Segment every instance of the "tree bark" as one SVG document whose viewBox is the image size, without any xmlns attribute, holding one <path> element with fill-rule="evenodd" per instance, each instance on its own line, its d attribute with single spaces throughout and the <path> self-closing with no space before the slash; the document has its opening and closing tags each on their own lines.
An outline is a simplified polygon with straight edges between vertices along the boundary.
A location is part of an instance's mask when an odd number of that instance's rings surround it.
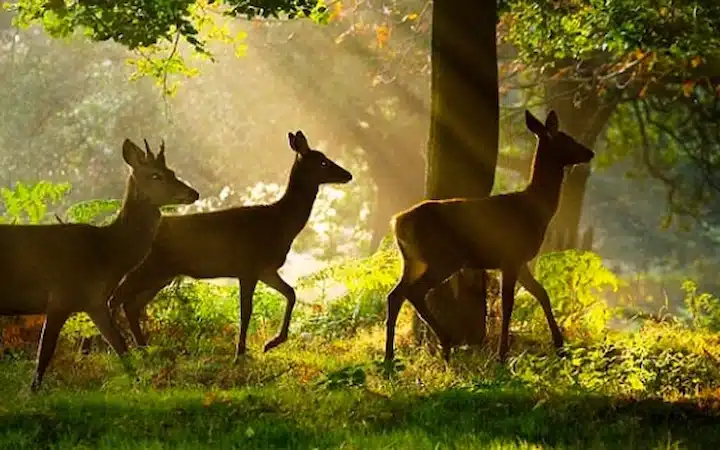
<svg viewBox="0 0 720 450">
<path fill-rule="evenodd" d="M 494 0 L 460 0 L 453 2 L 442 0 L 433 3 L 433 13 L 431 55 L 432 60 L 430 137 L 427 151 L 426 196 L 431 199 L 441 199 L 457 197 L 484 197 L 489 195 L 493 186 L 498 154 L 499 126 L 499 104 L 496 37 L 497 5 Z M 421 343 L 431 335 L 416 314 L 413 323 L 413 329 L 416 342 Z"/>
<path fill-rule="evenodd" d="M 483 197 L 490 193 L 493 185 L 498 152 L 499 111 L 496 32 L 497 14 L 496 1 L 460 0 L 455 2 L 441 1 L 433 3 L 433 15 L 431 53 L 432 63 L 430 140 L 428 148 L 426 190 L 427 198 L 436 199 L 459 197 Z"/>
</svg>

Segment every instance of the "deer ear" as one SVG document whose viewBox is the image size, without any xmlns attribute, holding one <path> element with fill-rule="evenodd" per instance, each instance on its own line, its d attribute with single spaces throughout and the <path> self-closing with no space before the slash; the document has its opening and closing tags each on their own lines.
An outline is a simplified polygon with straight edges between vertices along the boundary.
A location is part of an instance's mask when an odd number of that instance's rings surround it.
<svg viewBox="0 0 720 450">
<path fill-rule="evenodd" d="M 525 113 L 526 126 L 531 132 L 538 136 L 545 134 L 547 131 L 545 126 L 528 110 L 526 110 Z"/>
<path fill-rule="evenodd" d="M 555 111 L 551 110 L 548 115 L 546 119 L 545 127 L 550 135 L 551 137 L 557 134 L 559 130 L 559 123 L 557 115 Z"/>
<path fill-rule="evenodd" d="M 288 139 L 290 148 L 296 151 L 295 140 L 295 136 L 292 132 L 288 132 Z"/>
<path fill-rule="evenodd" d="M 309 151 L 309 146 L 306 138 L 302 131 L 298 130 L 295 134 L 294 145 L 293 149 L 301 155 L 303 155 Z"/>
<path fill-rule="evenodd" d="M 134 168 L 143 164 L 146 158 L 145 152 L 139 147 L 129 139 L 126 138 L 123 144 L 122 152 L 124 161 L 130 166 Z"/>
</svg>

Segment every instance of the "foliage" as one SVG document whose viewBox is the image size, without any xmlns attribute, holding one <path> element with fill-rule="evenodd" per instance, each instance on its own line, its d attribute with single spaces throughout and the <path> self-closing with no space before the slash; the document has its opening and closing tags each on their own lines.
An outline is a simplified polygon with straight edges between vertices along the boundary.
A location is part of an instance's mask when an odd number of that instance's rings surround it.
<svg viewBox="0 0 720 450">
<path fill-rule="evenodd" d="M 14 189 L 4 188 L 0 188 L 0 194 L 2 197 L 4 205 L 4 211 L 3 216 L 0 220 L 4 222 L 38 224 L 49 220 L 48 215 L 48 206 L 59 203 L 70 190 L 71 186 L 69 183 L 61 183 L 57 184 L 46 181 L 41 181 L 37 183 L 29 185 L 20 182 L 16 183 Z"/>
<path fill-rule="evenodd" d="M 612 314 L 612 309 L 608 307 L 602 295 L 607 289 L 617 290 L 620 282 L 616 275 L 606 268 L 599 256 L 591 252 L 569 250 L 562 252 L 542 254 L 537 260 L 535 267 L 536 278 L 544 286 L 552 300 L 553 310 L 562 327 L 584 330 L 592 335 L 597 335 L 603 333 Z M 532 326 L 546 327 L 544 315 L 536 300 L 528 294 L 518 296 L 513 319 L 521 323 L 525 322 Z"/>
<path fill-rule="evenodd" d="M 351 365 L 324 375 L 318 380 L 317 384 L 324 386 L 328 389 L 332 390 L 351 387 L 360 387 L 364 386 L 367 379 L 367 374 L 365 369 L 365 365 Z"/>
<path fill-rule="evenodd" d="M 713 295 L 705 292 L 699 294 L 696 283 L 691 280 L 687 280 L 683 283 L 682 287 L 685 292 L 685 298 L 684 296 L 685 305 L 690 316 L 690 321 L 694 327 L 714 332 L 720 332 L 720 299 Z"/>
<path fill-rule="evenodd" d="M 625 340 L 599 342 L 586 346 L 572 346 L 567 349 L 565 357 L 560 360 L 551 357 L 529 355 L 517 359 L 511 368 L 518 378 L 534 385 L 542 385 L 549 389 L 555 388 L 559 380 L 577 389 L 625 395 L 641 394 L 650 396 L 680 393 L 684 395 L 692 394 L 712 382 L 719 374 L 716 363 L 705 356 L 685 349 L 681 350 L 659 347 L 647 339 L 629 345 Z"/>
<path fill-rule="evenodd" d="M 0 446 L 21 449 L 51 446 L 55 448 L 205 448 L 289 448 L 389 448 L 400 442 L 417 449 L 456 448 L 534 449 L 539 447 L 600 449 L 613 448 L 712 448 L 718 440 L 718 376 L 716 362 L 702 350 L 718 355 L 718 339 L 702 335 L 703 345 L 689 345 L 682 350 L 672 343 L 694 331 L 655 327 L 616 341 L 597 342 L 585 347 L 571 345 L 563 358 L 546 356 L 525 348 L 504 368 L 493 364 L 494 355 L 457 352 L 449 366 L 422 352 L 411 353 L 406 367 L 389 379 L 371 363 L 381 356 L 382 329 L 367 330 L 351 338 L 324 342 L 293 339 L 266 355 L 259 350 L 265 333 L 250 336 L 252 355 L 232 365 L 232 342 L 221 338 L 213 349 L 195 349 L 187 354 L 175 351 L 171 341 L 134 355 L 137 379 L 123 372 L 113 355 L 80 356 L 68 353 L 61 343 L 42 396 L 27 396 L 26 385 L 33 361 L 1 361 L 0 393 L 5 400 L 0 406 Z"/>
<path fill-rule="evenodd" d="M 79 202 L 72 205 L 67 209 L 66 214 L 70 222 L 93 224 L 98 225 L 106 225 L 112 220 L 119 210 L 121 206 L 121 201 L 117 200 L 90 200 L 92 201 Z"/>
<path fill-rule="evenodd" d="M 402 313 L 397 345 L 403 361 L 390 378 L 381 370 L 384 296 L 394 282 L 399 268 L 394 246 L 388 241 L 371 257 L 333 265 L 302 280 L 289 341 L 266 355 L 260 351 L 262 343 L 276 332 L 285 302 L 278 294 L 259 284 L 249 338 L 250 356 L 231 365 L 237 322 L 238 288 L 183 278 L 166 288 L 150 306 L 146 327 L 152 335 L 151 347 L 131 355 L 136 372 L 132 376 L 122 370 L 112 352 L 82 356 L 66 345 L 81 336 L 83 331 L 66 329 L 40 404 L 22 391 L 32 367 L 32 358 L 0 359 L 0 393 L 7 401 L 0 405 L 0 445 L 15 448 L 34 448 L 50 439 L 40 431 L 43 421 L 64 418 L 51 439 L 56 448 L 137 446 L 168 445 L 231 447 L 240 444 L 248 448 L 287 447 L 290 441 L 313 447 L 361 446 L 365 448 L 388 447 L 401 440 L 415 448 L 458 447 L 533 448 L 516 445 L 517 439 L 566 447 L 607 448 L 632 441 L 668 445 L 668 437 L 701 446 L 717 439 L 717 394 L 720 390 L 720 342 L 717 335 L 679 321 L 670 325 L 646 323 L 638 331 L 597 333 L 603 314 L 587 313 L 591 320 L 581 319 L 582 311 L 606 309 L 598 291 L 619 284 L 594 254 L 570 251 L 545 255 L 537 262 L 537 273 L 549 291 L 560 319 L 571 326 L 568 343 L 561 357 L 550 354 L 544 317 L 522 311 L 535 308 L 519 298 L 513 323 L 533 321 L 523 329 L 523 339 L 515 339 L 508 366 L 495 365 L 494 333 L 484 348 L 471 351 L 456 350 L 448 367 L 437 356 L 410 348 L 402 335 L 410 316 Z M 370 307 L 350 321 L 341 321 L 363 302 Z M 339 284 L 346 290 L 334 299 L 328 294 Z M 309 303 L 307 289 L 314 289 L 319 299 Z M 490 417 L 478 428 L 478 410 Z M 577 427 L 586 422 L 599 426 Z M 32 411 L 34 421 L 25 420 Z"/>
<path fill-rule="evenodd" d="M 369 257 L 344 261 L 333 264 L 302 279 L 301 286 L 319 288 L 324 291 L 339 287 L 344 291 L 334 298 L 329 299 L 324 294 L 319 298 L 324 301 L 313 303 L 314 314 L 301 326 L 300 330 L 330 338 L 352 336 L 360 329 L 379 323 L 383 318 L 387 294 L 397 280 L 400 268 L 396 249 L 390 240 L 386 239 L 380 249 Z"/>
<path fill-rule="evenodd" d="M 539 67 L 551 66 L 560 61 L 585 61 L 593 66 L 599 81 L 614 82 L 617 77 L 622 83 L 636 76 L 641 77 L 643 82 L 660 81 L 659 74 L 668 75 L 670 66 L 675 73 L 682 73 L 696 67 L 708 58 L 715 58 L 720 52 L 720 40 L 717 35 L 720 24 L 720 7 L 717 3 L 697 0 L 678 3 L 671 0 L 624 0 L 608 2 L 602 0 L 553 2 L 542 5 L 529 0 L 508 0 L 509 10 L 503 18 L 508 31 L 507 38 L 517 49 L 522 59 Z"/>
<path fill-rule="evenodd" d="M 10 7 L 18 12 L 18 23 L 25 26 L 39 22 L 49 34 L 55 37 L 65 37 L 77 29 L 82 29 L 87 36 L 96 41 L 113 40 L 131 49 L 153 46 L 162 40 L 173 41 L 176 33 L 182 37 L 199 52 L 207 52 L 204 41 L 198 37 L 199 31 L 195 10 L 209 10 L 235 16 L 244 16 L 250 19 L 257 15 L 264 17 L 278 17 L 283 14 L 292 18 L 300 13 L 309 16 L 316 10 L 321 14 L 327 9 L 316 0 L 229 0 L 225 1 L 209 0 L 202 1 L 184 0 L 143 1 L 137 0 L 124 2 L 120 5 L 98 1 L 90 2 L 50 2 L 35 0 L 19 0 L 11 3 Z"/>
<path fill-rule="evenodd" d="M 189 68 L 184 57 L 177 51 L 181 38 L 197 55 L 213 58 L 208 46 L 208 40 L 217 40 L 236 44 L 243 39 L 244 33 L 231 37 L 223 24 L 217 24 L 218 17 L 228 16 L 252 19 L 257 16 L 265 18 L 285 16 L 291 19 L 297 16 L 308 17 L 316 21 L 324 21 L 328 11 L 321 0 L 169 0 L 155 1 L 133 0 L 119 4 L 100 1 L 78 2 L 34 0 L 17 0 L 7 3 L 7 7 L 17 13 L 15 23 L 23 27 L 39 23 L 49 35 L 56 38 L 71 36 L 75 31 L 80 31 L 91 40 L 100 42 L 112 40 L 139 54 L 139 58 L 133 62 L 137 69 L 136 76 L 148 75 L 154 77 L 164 89 L 165 94 L 174 94 L 178 84 L 168 85 L 167 80 L 170 74 L 194 75 L 198 72 Z M 166 53 L 160 57 L 156 56 L 161 52 Z"/>
</svg>

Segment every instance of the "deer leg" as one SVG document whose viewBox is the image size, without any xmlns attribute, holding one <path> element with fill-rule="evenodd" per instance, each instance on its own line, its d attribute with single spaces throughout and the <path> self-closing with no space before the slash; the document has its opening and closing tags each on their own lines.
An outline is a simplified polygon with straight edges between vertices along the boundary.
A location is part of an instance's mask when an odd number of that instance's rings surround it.
<svg viewBox="0 0 720 450">
<path fill-rule="evenodd" d="M 552 336 L 553 342 L 556 348 L 562 348 L 564 340 L 562 333 L 557 324 L 553 314 L 549 297 L 546 290 L 532 275 L 526 264 L 518 271 L 518 280 L 532 295 L 536 297 L 542 308 L 546 317 Z"/>
<path fill-rule="evenodd" d="M 422 319 L 432 330 L 436 336 L 442 349 L 442 356 L 446 363 L 449 362 L 452 346 L 446 332 L 440 325 L 430 311 L 426 303 L 425 298 L 430 289 L 431 289 L 439 284 L 438 279 L 444 279 L 443 277 L 431 276 L 429 271 L 426 271 L 421 277 L 410 286 L 409 291 L 408 298 Z"/>
<path fill-rule="evenodd" d="M 143 307 L 143 305 L 139 303 L 133 303 L 131 304 L 123 304 L 123 311 L 128 322 L 128 326 L 137 347 L 143 347 L 147 346 L 147 342 L 143 334 L 142 329 L 140 324 Z"/>
<path fill-rule="evenodd" d="M 240 280 L 240 309 L 239 314 L 240 318 L 239 329 L 236 347 L 235 361 L 246 352 L 246 343 L 247 333 L 252 313 L 253 303 L 253 296 L 258 280 L 254 278 L 246 278 Z"/>
<path fill-rule="evenodd" d="M 296 295 L 294 289 L 281 278 L 277 272 L 262 276 L 260 280 L 270 287 L 277 291 L 286 298 L 287 302 L 282 324 L 278 334 L 266 343 L 264 347 L 264 353 L 285 342 L 288 337 L 290 322 L 294 306 L 296 302 Z"/>
<path fill-rule="evenodd" d="M 142 347 L 147 346 L 147 341 L 143 334 L 140 322 L 142 314 L 146 305 L 155 298 L 159 291 L 172 281 L 172 278 L 167 278 L 157 282 L 152 288 L 144 290 L 131 301 L 123 304 L 123 310 L 127 319 L 129 328 L 137 346 Z"/>
<path fill-rule="evenodd" d="M 500 361 L 505 362 L 509 346 L 508 342 L 509 338 L 509 329 L 510 321 L 514 304 L 514 289 L 517 279 L 517 269 L 504 269 L 502 272 L 502 315 L 501 336 L 500 336 L 498 353 Z"/>
<path fill-rule="evenodd" d="M 163 277 L 145 278 L 142 282 L 136 281 L 128 277 L 120 286 L 111 300 L 115 302 L 114 305 L 122 305 L 123 311 L 128 322 L 128 326 L 137 346 L 142 347 L 147 346 L 147 341 L 143 334 L 140 322 L 142 313 L 146 305 L 153 300 L 158 293 L 173 280 L 172 276 Z"/>
<path fill-rule="evenodd" d="M 45 373 L 55 351 L 60 332 L 69 315 L 67 311 L 49 311 L 46 316 L 40 338 L 38 350 L 36 371 L 30 387 L 31 392 L 36 392 L 40 388 Z"/>
<path fill-rule="evenodd" d="M 102 335 L 105 340 L 119 356 L 123 356 L 127 351 L 127 345 L 122 335 L 116 326 L 111 317 L 109 309 L 102 307 L 98 307 L 87 311 L 87 313 Z"/>
<path fill-rule="evenodd" d="M 138 296 L 146 292 L 154 289 L 156 293 L 173 280 L 173 275 L 167 276 L 168 265 L 163 263 L 155 253 L 151 252 L 142 263 L 134 269 L 127 273 L 123 280 L 115 287 L 107 303 L 109 308 L 113 313 L 122 305 L 139 301 Z M 140 308 L 146 304 L 144 302 Z M 151 297 L 147 302 L 153 299 Z"/>
<path fill-rule="evenodd" d="M 403 277 L 396 285 L 388 295 L 387 300 L 386 333 L 385 364 L 389 364 L 394 358 L 394 346 L 395 328 L 399 312 L 406 297 L 405 290 L 405 283 Z"/>
</svg>

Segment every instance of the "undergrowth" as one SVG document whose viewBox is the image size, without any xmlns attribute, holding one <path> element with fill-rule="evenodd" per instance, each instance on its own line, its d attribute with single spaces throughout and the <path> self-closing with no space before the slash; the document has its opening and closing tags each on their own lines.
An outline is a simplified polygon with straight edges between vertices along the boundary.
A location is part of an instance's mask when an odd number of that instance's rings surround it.
<svg viewBox="0 0 720 450">
<path fill-rule="evenodd" d="M 467 448 L 527 449 L 548 448 L 718 448 L 720 409 L 720 301 L 689 282 L 685 284 L 685 314 L 658 321 L 636 319 L 633 329 L 611 329 L 610 322 L 628 309 L 608 306 L 604 295 L 622 284 L 593 253 L 569 251 L 541 256 L 534 271 L 551 296 L 555 313 L 568 341 L 560 355 L 553 350 L 545 318 L 536 300 L 521 288 L 514 309 L 511 355 L 506 365 L 496 363 L 497 325 L 490 319 L 488 337 L 483 347 L 455 349 L 450 365 L 411 342 L 411 308 L 406 304 L 401 312 L 396 339 L 398 360 L 390 372 L 382 363 L 385 338 L 384 324 L 385 298 L 399 275 L 399 262 L 393 246 L 387 243 L 373 256 L 332 265 L 297 282 L 298 298 L 287 343 L 264 355 L 261 345 L 278 331 L 286 299 L 260 283 L 256 291 L 249 340 L 249 355 L 233 360 L 238 318 L 238 287 L 180 278 L 164 289 L 149 307 L 144 327 L 150 338 L 150 347 L 131 351 L 128 371 L 108 349 L 96 349 L 87 356 L 78 351 L 82 340 L 98 333 L 83 314 L 67 323 L 40 396 L 31 396 L 27 388 L 34 367 L 32 347 L 5 348 L 0 360 L 0 448 L 26 449 L 47 448 Z M 76 208 L 75 214 L 97 214 L 107 208 Z"/>
</svg>

